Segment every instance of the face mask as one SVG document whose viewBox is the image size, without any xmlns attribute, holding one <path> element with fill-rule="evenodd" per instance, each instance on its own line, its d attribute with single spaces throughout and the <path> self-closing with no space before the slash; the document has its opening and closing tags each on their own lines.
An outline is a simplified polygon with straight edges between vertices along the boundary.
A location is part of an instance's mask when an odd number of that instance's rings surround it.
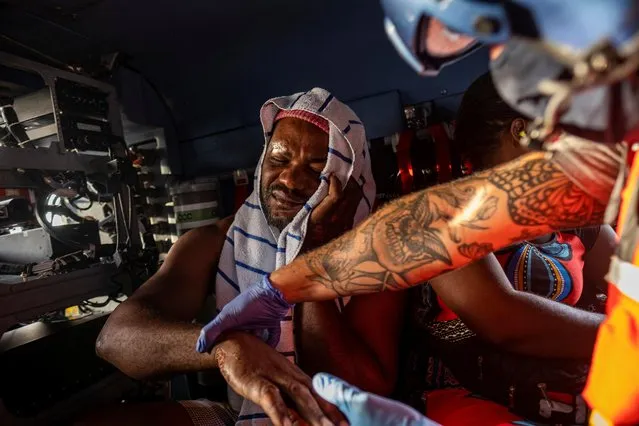
<svg viewBox="0 0 639 426">
<path fill-rule="evenodd" d="M 491 62 L 490 67 L 495 86 L 502 98 L 513 108 L 530 118 L 543 117 L 550 97 L 541 93 L 538 88 L 541 81 L 545 79 L 560 81 L 569 75 L 565 67 L 549 54 L 544 52 L 527 42 L 513 40 L 506 45 L 500 56 Z M 609 118 L 609 97 L 612 89 L 607 86 L 589 88 L 574 95 L 568 109 L 561 117 L 558 124 L 568 132 L 584 138 L 600 142 L 606 142 L 605 132 L 608 128 Z M 625 119 L 622 123 L 625 127 L 622 132 L 636 126 L 639 122 L 639 87 L 632 87 L 631 81 L 626 80 L 621 83 L 620 91 L 621 107 Z"/>
</svg>

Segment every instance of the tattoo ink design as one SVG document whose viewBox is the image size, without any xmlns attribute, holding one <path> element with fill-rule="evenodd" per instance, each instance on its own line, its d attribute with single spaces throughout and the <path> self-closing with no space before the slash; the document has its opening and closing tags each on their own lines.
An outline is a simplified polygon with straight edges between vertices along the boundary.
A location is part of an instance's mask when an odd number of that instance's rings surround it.
<svg viewBox="0 0 639 426">
<path fill-rule="evenodd" d="M 437 208 L 432 209 L 429 198 L 425 192 L 419 195 L 413 204 L 404 206 L 405 213 L 397 209 L 388 215 L 388 219 L 383 227 L 386 240 L 388 244 L 386 248 L 388 257 L 392 258 L 394 264 L 404 264 L 414 262 L 421 264 L 428 264 L 436 261 L 440 261 L 448 265 L 452 264 L 449 254 L 440 236 L 440 230 L 430 226 L 441 217 Z"/>
<path fill-rule="evenodd" d="M 480 225 L 479 222 L 489 220 L 496 213 L 498 200 L 497 196 L 487 196 L 484 189 L 471 186 L 460 187 L 460 185 L 454 182 L 446 189 L 433 190 L 434 195 L 442 199 L 453 209 L 458 211 L 472 204 L 467 210 L 470 214 L 462 214 L 455 217 L 439 210 L 441 218 L 445 220 L 447 224 L 450 239 L 456 243 L 462 242 L 459 233 L 460 227 L 478 230 L 486 230 L 490 228 Z M 460 181 L 467 186 L 473 179 L 477 180 L 476 177 Z"/>
<path fill-rule="evenodd" d="M 407 271 L 423 265 L 440 262 L 448 266 L 452 265 L 451 257 L 440 235 L 440 230 L 432 226 L 435 221 L 441 219 L 437 208 L 432 204 L 425 191 L 409 197 L 405 200 L 400 200 L 385 208 L 385 214 L 373 216 L 359 229 L 312 253 L 307 259 L 307 263 L 313 274 L 307 277 L 313 281 L 319 282 L 341 295 L 347 290 L 349 295 L 361 292 L 369 292 L 372 286 L 377 292 L 386 289 L 401 289 L 409 286 L 402 274 Z M 356 256 L 353 250 L 360 251 Z"/>
<path fill-rule="evenodd" d="M 460 209 L 474 197 L 476 193 L 476 187 L 468 186 L 463 187 L 455 182 L 443 188 L 438 188 L 436 187 L 432 189 L 432 194 L 444 200 L 454 209 Z M 473 178 L 468 178 L 459 182 L 465 182 Z"/>
<path fill-rule="evenodd" d="M 493 247 L 494 232 L 503 233 L 501 241 L 505 244 L 536 237 L 553 229 L 564 229 L 601 223 L 606 207 L 569 179 L 569 163 L 560 167 L 544 154 L 527 154 L 515 161 L 498 168 L 480 173 L 468 178 L 412 194 L 389 203 L 355 229 L 330 243 L 302 257 L 311 273 L 306 276 L 310 281 L 317 282 L 343 296 L 380 291 L 386 289 L 401 289 L 417 285 L 454 267 L 485 256 L 497 247 Z M 507 207 L 507 215 L 498 214 L 500 202 Z"/>
<path fill-rule="evenodd" d="M 591 222 L 595 219 L 603 218 L 604 206 L 578 187 L 552 162 L 543 158 L 538 158 L 526 161 L 520 159 L 518 168 L 512 166 L 507 169 L 498 169 L 488 175 L 489 182 L 506 192 L 508 196 L 508 205 L 510 216 L 515 224 L 523 226 L 530 226 L 547 225 L 554 228 L 579 227 Z"/>
<path fill-rule="evenodd" d="M 486 256 L 494 251 L 492 243 L 480 243 L 474 242 L 469 244 L 463 244 L 458 247 L 458 252 L 463 256 L 470 259 L 475 260 L 480 259 Z"/>
<path fill-rule="evenodd" d="M 626 154 L 626 147 L 621 144 L 612 145 L 592 142 L 570 135 L 563 135 L 561 139 L 548 147 L 552 153 L 552 161 L 561 170 L 579 187 L 600 203 L 607 204 L 611 196 L 612 190 L 618 177 L 620 169 L 625 166 Z"/>
<path fill-rule="evenodd" d="M 366 264 L 366 253 L 356 253 L 360 256 L 354 260 L 351 255 L 357 250 L 354 241 L 357 236 L 364 238 L 364 247 L 371 247 L 372 230 L 375 224 L 369 223 L 359 230 L 350 232 L 341 238 L 312 252 L 307 258 L 307 265 L 313 274 L 306 277 L 312 281 L 318 282 L 342 296 L 341 283 L 349 283 L 352 288 L 357 286 L 356 281 L 365 287 L 373 285 L 382 290 L 384 282 L 391 278 L 378 274 L 380 267 L 368 271 L 356 266 L 361 263 Z"/>
</svg>

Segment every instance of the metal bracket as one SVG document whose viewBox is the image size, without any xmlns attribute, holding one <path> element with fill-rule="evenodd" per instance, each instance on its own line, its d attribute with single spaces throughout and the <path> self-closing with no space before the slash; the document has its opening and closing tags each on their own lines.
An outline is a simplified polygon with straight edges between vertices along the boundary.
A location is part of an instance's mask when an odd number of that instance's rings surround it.
<svg viewBox="0 0 639 426">
<path fill-rule="evenodd" d="M 0 170 L 15 170 L 18 168 L 28 170 L 32 169 L 39 170 L 70 171 L 79 171 L 91 174 L 94 173 L 107 173 L 107 164 L 109 159 L 106 155 L 98 156 L 92 156 L 73 153 L 60 154 L 57 149 L 35 148 L 0 147 Z"/>
<path fill-rule="evenodd" d="M 116 272 L 115 264 L 104 264 L 97 266 L 42 278 L 33 277 L 25 278 L 10 276 L 0 276 L 0 334 L 4 333 L 8 328 L 20 322 L 30 320 L 38 316 L 64 306 L 72 306 L 88 299 L 112 293 L 117 290 L 118 285 L 112 282 L 111 278 Z"/>
</svg>

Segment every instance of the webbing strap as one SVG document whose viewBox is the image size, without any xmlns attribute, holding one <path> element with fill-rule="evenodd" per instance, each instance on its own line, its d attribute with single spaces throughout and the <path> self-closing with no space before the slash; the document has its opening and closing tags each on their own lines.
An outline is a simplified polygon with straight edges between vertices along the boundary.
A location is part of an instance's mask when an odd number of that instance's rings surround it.
<svg viewBox="0 0 639 426">
<path fill-rule="evenodd" d="M 639 302 L 639 267 L 628 262 L 621 260 L 617 256 L 613 256 L 611 260 L 609 271 L 607 277 L 608 282 L 615 286 L 619 291 L 632 300 Z"/>
</svg>

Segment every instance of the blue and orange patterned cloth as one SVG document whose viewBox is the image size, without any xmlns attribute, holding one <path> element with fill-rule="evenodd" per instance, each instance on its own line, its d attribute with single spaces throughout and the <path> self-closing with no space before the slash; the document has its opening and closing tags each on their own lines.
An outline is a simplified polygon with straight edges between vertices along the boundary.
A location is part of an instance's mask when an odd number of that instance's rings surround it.
<svg viewBox="0 0 639 426">
<path fill-rule="evenodd" d="M 553 233 L 544 243 L 524 241 L 494 253 L 515 290 L 533 293 L 548 299 L 574 306 L 580 302 L 584 288 L 583 270 L 585 253 L 591 249 L 597 239 L 599 228 L 593 227 Z M 434 321 L 446 321 L 458 318 L 456 314 L 446 307 L 442 300 L 437 298 L 440 311 Z"/>
<path fill-rule="evenodd" d="M 575 305 L 581 296 L 583 288 L 583 269 L 584 263 L 583 256 L 587 248 L 579 235 L 571 232 L 560 232 L 552 235 L 549 241 L 540 244 L 536 243 L 523 242 L 495 254 L 511 283 L 516 290 L 534 293 L 542 297 L 570 305 Z"/>
</svg>

